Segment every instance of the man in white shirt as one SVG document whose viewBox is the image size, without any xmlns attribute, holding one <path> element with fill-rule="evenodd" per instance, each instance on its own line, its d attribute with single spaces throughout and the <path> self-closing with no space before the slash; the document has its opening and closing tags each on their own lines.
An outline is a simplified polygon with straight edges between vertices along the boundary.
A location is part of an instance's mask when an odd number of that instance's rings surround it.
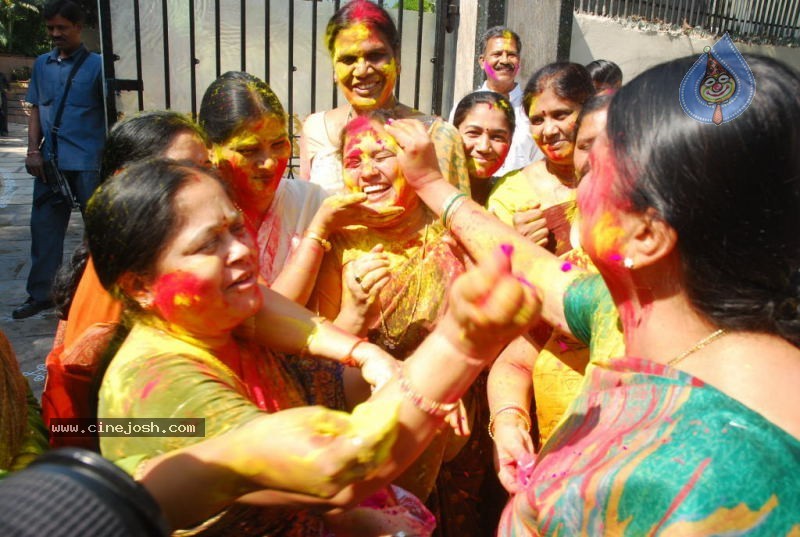
<svg viewBox="0 0 800 537">
<path fill-rule="evenodd" d="M 510 150 L 504 164 L 497 172 L 497 176 L 501 176 L 511 171 L 522 168 L 531 162 L 540 159 L 542 155 L 532 138 L 527 113 L 522 103 L 524 89 L 515 81 L 520 68 L 520 57 L 521 41 L 517 34 L 505 26 L 494 26 L 484 32 L 479 45 L 481 52 L 477 60 L 486 75 L 486 80 L 477 91 L 494 91 L 508 97 L 515 113 L 516 126 L 512 139 Z M 455 106 L 450 117 L 451 123 Z"/>
</svg>

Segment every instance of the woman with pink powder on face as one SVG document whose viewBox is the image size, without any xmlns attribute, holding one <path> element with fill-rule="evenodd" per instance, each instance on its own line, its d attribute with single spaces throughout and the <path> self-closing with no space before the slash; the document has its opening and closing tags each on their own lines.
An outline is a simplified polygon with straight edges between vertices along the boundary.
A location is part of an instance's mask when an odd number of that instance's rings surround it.
<svg viewBox="0 0 800 537">
<path fill-rule="evenodd" d="M 170 161 L 152 161 L 131 167 L 97 191 L 87 210 L 87 233 L 101 283 L 123 298 L 133 326 L 103 376 L 98 414 L 103 418 L 204 418 L 205 438 L 158 435 L 144 437 L 100 435 L 103 454 L 145 482 L 170 515 L 174 528 L 189 528 L 197 534 L 319 536 L 325 529 L 350 535 L 426 534 L 431 530 L 423 511 L 398 517 L 408 504 L 394 505 L 384 495 L 373 496 L 369 504 L 340 515 L 322 512 L 351 507 L 383 487 L 424 448 L 476 375 L 508 339 L 525 327 L 537 308 L 527 288 L 509 273 L 508 256 L 501 253 L 453 287 L 451 296 L 454 306 L 423 346 L 372 398 L 376 404 L 351 416 L 319 407 L 297 408 L 306 404 L 301 387 L 287 369 L 285 359 L 270 352 L 260 342 L 285 351 L 304 347 L 309 354 L 333 357 L 333 348 L 343 350 L 336 359 L 347 361 L 386 355 L 374 346 L 312 317 L 311 313 L 288 301 L 280 315 L 274 313 L 274 293 L 259 286 L 257 249 L 243 219 L 214 172 Z M 187 488 L 182 480 L 186 475 L 200 483 L 191 499 L 174 494 Z M 433 378 L 429 370 L 442 371 Z"/>
</svg>

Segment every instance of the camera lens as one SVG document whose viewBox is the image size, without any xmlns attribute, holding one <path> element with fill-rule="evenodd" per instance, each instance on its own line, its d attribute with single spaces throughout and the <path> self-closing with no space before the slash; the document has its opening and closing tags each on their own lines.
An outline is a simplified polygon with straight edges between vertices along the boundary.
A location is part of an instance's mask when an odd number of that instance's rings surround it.
<svg viewBox="0 0 800 537">
<path fill-rule="evenodd" d="M 11 537 L 31 537 L 35 536 L 138 537 L 165 536 L 169 534 L 168 528 L 157 504 L 145 489 L 112 463 L 91 451 L 72 448 L 64 448 L 45 454 L 24 470 L 10 475 L 0 483 L 0 535 Z"/>
</svg>

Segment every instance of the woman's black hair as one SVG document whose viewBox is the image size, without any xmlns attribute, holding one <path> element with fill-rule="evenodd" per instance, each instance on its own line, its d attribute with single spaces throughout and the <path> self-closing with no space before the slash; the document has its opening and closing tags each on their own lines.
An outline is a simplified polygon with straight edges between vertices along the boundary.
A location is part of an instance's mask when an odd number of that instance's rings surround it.
<svg viewBox="0 0 800 537">
<path fill-rule="evenodd" d="M 467 95 L 458 103 L 453 116 L 453 124 L 457 129 L 475 105 L 482 103 L 486 103 L 492 105 L 497 105 L 504 113 L 509 125 L 509 132 L 513 134 L 516 124 L 514 111 L 508 99 L 504 96 L 498 93 L 491 91 L 476 91 Z"/>
<path fill-rule="evenodd" d="M 750 106 L 739 116 L 720 125 L 700 123 L 684 113 L 677 99 L 681 81 L 697 57 L 672 61 L 646 71 L 617 92 L 609 109 L 607 130 L 618 175 L 614 196 L 634 210 L 643 211 L 651 207 L 678 233 L 677 247 L 682 261 L 687 294 L 695 309 L 721 328 L 777 334 L 800 346 L 800 323 L 798 307 L 800 300 L 800 148 L 800 75 L 782 63 L 767 57 L 744 55 L 758 86 Z"/>
<path fill-rule="evenodd" d="M 235 135 L 245 121 L 258 118 L 266 114 L 279 116 L 285 119 L 286 115 L 284 109 L 276 95 L 267 83 L 255 76 L 244 72 L 230 71 L 223 74 L 209 85 L 202 99 L 198 117 L 199 123 L 213 143 L 222 144 Z"/>
<path fill-rule="evenodd" d="M 104 147 L 101 168 L 101 177 L 103 181 L 123 167 L 133 162 L 154 158 L 162 155 L 174 138 L 183 133 L 195 134 L 208 146 L 208 139 L 202 128 L 187 115 L 172 111 L 149 111 L 137 114 L 116 123 L 110 132 Z"/>
<path fill-rule="evenodd" d="M 523 102 L 525 110 L 529 113 L 533 99 L 550 87 L 559 98 L 581 105 L 596 92 L 588 71 L 580 64 L 568 62 L 556 62 L 545 65 L 531 76 L 524 89 Z"/>
<path fill-rule="evenodd" d="M 623 75 L 621 70 L 617 64 L 608 60 L 598 59 L 587 64 L 586 68 L 590 75 L 597 92 L 604 89 L 617 89 L 621 88 Z"/>
<path fill-rule="evenodd" d="M 99 187 L 90 200 L 85 216 L 86 233 L 98 277 L 103 287 L 110 291 L 114 290 L 121 276 L 126 273 L 146 275 L 151 273 L 161 252 L 177 231 L 179 223 L 174 205 L 174 199 L 181 188 L 199 174 L 216 177 L 213 171 L 186 163 L 165 159 L 156 159 L 133 164 Z"/>
<path fill-rule="evenodd" d="M 341 31 L 356 24 L 362 23 L 379 32 L 389 43 L 396 59 L 399 59 L 400 51 L 400 37 L 396 25 L 387 11 L 380 6 L 368 0 L 352 0 L 335 12 L 329 21 L 326 28 L 326 44 L 331 56 L 334 52 L 334 45 L 336 38 Z"/>
<path fill-rule="evenodd" d="M 184 133 L 193 133 L 208 146 L 208 139 L 204 132 L 189 116 L 173 111 L 150 111 L 137 114 L 116 123 L 110 132 L 104 147 L 100 171 L 101 181 L 105 181 L 116 172 L 129 164 L 161 156 L 177 136 Z M 73 253 L 69 263 L 62 265 L 57 272 L 52 287 L 52 296 L 59 318 L 67 319 L 74 295 L 85 268 L 89 253 L 85 240 Z"/>
</svg>

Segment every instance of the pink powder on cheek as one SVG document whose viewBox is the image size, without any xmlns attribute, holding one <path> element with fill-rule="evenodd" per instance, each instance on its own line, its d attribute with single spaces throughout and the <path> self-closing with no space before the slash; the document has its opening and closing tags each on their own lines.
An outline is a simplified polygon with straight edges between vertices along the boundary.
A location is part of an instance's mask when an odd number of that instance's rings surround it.
<svg viewBox="0 0 800 537">
<path fill-rule="evenodd" d="M 487 62 L 485 65 L 485 72 L 487 76 L 493 79 L 497 79 L 498 78 L 497 73 L 491 65 Z"/>
<path fill-rule="evenodd" d="M 210 293 L 212 289 L 211 282 L 200 279 L 194 274 L 180 271 L 176 271 L 159 277 L 154 286 L 154 306 L 165 320 L 172 321 L 184 314 L 198 308 L 198 307 Z"/>
</svg>

